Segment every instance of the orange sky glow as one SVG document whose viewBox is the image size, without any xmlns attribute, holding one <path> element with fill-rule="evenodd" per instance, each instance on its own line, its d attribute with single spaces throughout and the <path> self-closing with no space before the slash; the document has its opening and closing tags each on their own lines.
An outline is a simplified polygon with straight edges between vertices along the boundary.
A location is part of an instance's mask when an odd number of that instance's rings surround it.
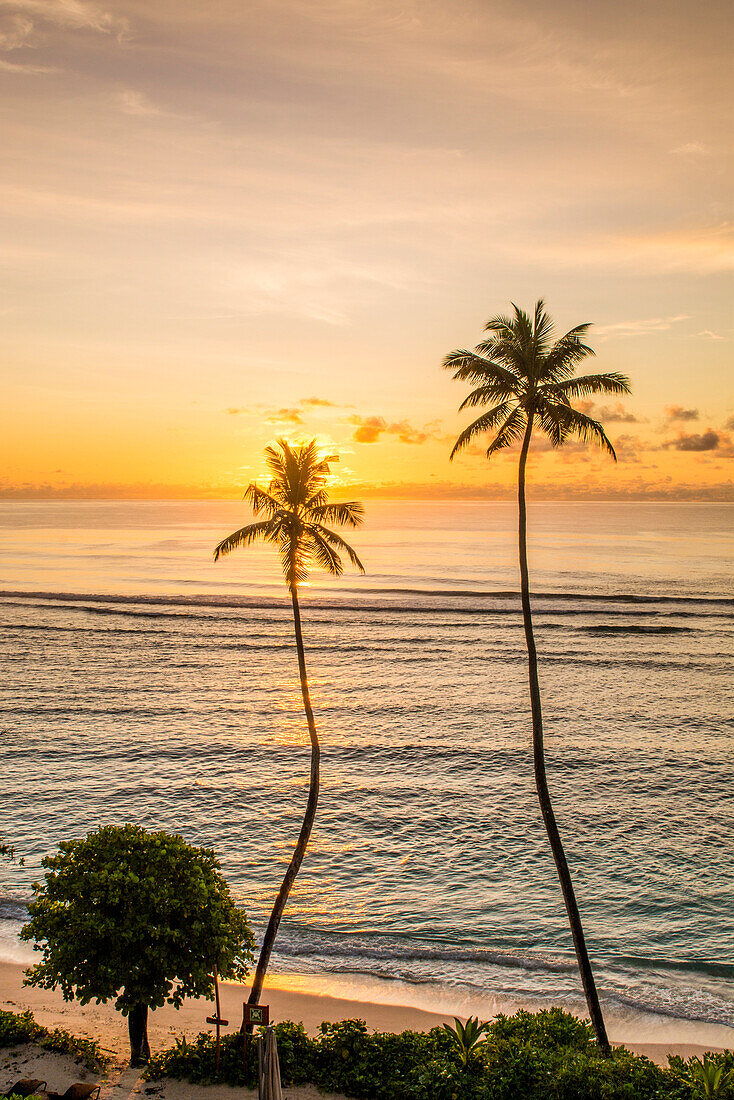
<svg viewBox="0 0 734 1100">
<path fill-rule="evenodd" d="M 239 496 L 248 481 L 263 477 L 262 447 L 275 437 L 318 440 L 341 455 L 333 483 L 340 496 L 508 498 L 514 491 L 517 454 L 505 453 L 488 465 L 479 446 L 449 463 L 450 445 L 469 417 L 455 411 L 466 390 L 440 369 L 445 353 L 481 340 L 483 322 L 515 301 L 529 309 L 542 296 L 561 330 L 590 320 L 598 370 L 627 372 L 634 394 L 586 407 L 603 421 L 620 457 L 618 464 L 579 444 L 554 454 L 538 439 L 532 461 L 531 492 L 540 498 L 732 500 L 734 443 L 731 174 L 729 5 L 695 3 L 461 0 L 259 0 L 206 4 L 197 0 L 0 0 L 0 75 L 4 132 L 0 180 L 4 290 L 0 310 L 4 394 L 0 410 L 0 498 L 202 498 Z"/>
</svg>

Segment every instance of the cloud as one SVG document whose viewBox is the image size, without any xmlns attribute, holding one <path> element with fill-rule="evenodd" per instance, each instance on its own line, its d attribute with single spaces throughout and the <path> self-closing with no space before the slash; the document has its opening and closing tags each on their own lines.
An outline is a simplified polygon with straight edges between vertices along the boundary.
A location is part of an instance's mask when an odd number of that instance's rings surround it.
<svg viewBox="0 0 734 1100">
<path fill-rule="evenodd" d="M 430 438 L 429 433 L 417 429 L 413 427 L 405 420 L 389 425 L 386 430 L 389 434 L 393 434 L 397 436 L 400 442 L 411 444 L 421 444 Z"/>
<path fill-rule="evenodd" d="M 8 17 L 0 28 L 0 50 L 7 52 L 17 49 L 27 44 L 33 30 L 33 21 L 21 14 L 16 14 Z"/>
<path fill-rule="evenodd" d="M 621 402 L 617 402 L 614 406 L 597 406 L 596 403 L 590 400 L 586 400 L 578 403 L 577 407 L 582 413 L 604 422 L 637 423 L 641 422 L 639 418 L 624 408 L 624 406 Z"/>
<path fill-rule="evenodd" d="M 515 258 L 523 256 L 537 268 L 541 265 L 570 267 L 603 268 L 610 272 L 614 270 L 631 270 L 648 273 L 663 273 L 682 272 L 701 275 L 720 273 L 734 269 L 734 227 L 730 222 L 722 222 L 686 227 L 671 224 L 670 228 L 626 233 L 624 228 L 604 234 L 558 235 L 520 242 L 514 250 Z M 602 335 L 637 335 L 639 330 L 618 333 L 605 331 Z M 665 322 L 666 318 L 651 318 L 653 322 L 657 320 Z M 606 331 L 612 326 L 600 326 Z M 625 329 L 633 323 L 624 323 Z"/>
<path fill-rule="evenodd" d="M 685 408 L 679 405 L 666 405 L 665 412 L 666 417 L 669 422 L 680 421 L 693 421 L 699 419 L 699 410 L 695 408 Z"/>
<path fill-rule="evenodd" d="M 327 399 L 314 396 L 307 398 L 302 398 L 299 402 L 300 406 L 321 407 L 332 407 L 330 408 L 338 407 L 335 403 Z"/>
<path fill-rule="evenodd" d="M 438 438 L 432 426 L 426 426 L 429 430 L 416 428 L 406 420 L 389 423 L 382 417 L 377 416 L 363 417 L 355 415 L 348 419 L 356 428 L 352 438 L 354 442 L 363 443 L 373 443 L 378 442 L 381 434 L 395 435 L 401 443 L 419 445 L 432 438 Z"/>
<path fill-rule="evenodd" d="M 165 113 L 153 103 L 141 92 L 130 89 L 125 89 L 116 94 L 115 98 L 119 109 L 126 114 L 137 117 L 153 117 L 160 116 Z"/>
<path fill-rule="evenodd" d="M 670 330 L 674 325 L 689 319 L 689 315 L 681 314 L 675 316 L 665 317 L 660 317 L 618 322 L 607 325 L 595 326 L 593 332 L 595 336 L 604 337 L 626 338 L 642 335 L 648 335 Z"/>
<path fill-rule="evenodd" d="M 690 434 L 682 433 L 674 440 L 670 440 L 663 444 L 664 449 L 673 449 L 684 452 L 703 452 L 716 450 L 722 442 L 728 442 L 728 438 L 709 428 L 706 432 L 699 434 L 694 433 Z"/>
<path fill-rule="evenodd" d="M 4 0 L 3 7 L 14 9 L 15 17 L 30 17 L 32 25 L 34 19 L 47 24 L 74 29 L 88 29 L 103 33 L 113 34 L 119 37 L 124 35 L 128 29 L 128 20 L 104 10 L 86 0 Z"/>
<path fill-rule="evenodd" d="M 701 142 L 696 141 L 683 144 L 670 150 L 671 154 L 675 155 L 692 156 L 700 156 L 707 157 L 712 155 L 712 150 Z"/>
<path fill-rule="evenodd" d="M 618 460 L 625 463 L 640 462 L 639 454 L 640 446 L 640 440 L 635 436 L 628 434 L 623 434 L 615 439 L 613 443 Z"/>
<path fill-rule="evenodd" d="M 670 479 L 656 475 L 657 480 L 652 480 L 641 471 L 632 482 L 616 484 L 607 477 L 594 480 L 535 480 L 527 487 L 530 498 L 535 500 L 642 501 L 734 501 L 734 483 L 730 478 L 706 486 L 696 483 L 671 483 Z M 388 480 L 350 483 L 349 494 L 359 498 L 369 498 L 402 500 L 514 500 L 517 491 L 515 485 L 491 481 L 484 484 L 466 483 L 431 478 L 430 482 L 401 482 Z"/>
<path fill-rule="evenodd" d="M 364 418 L 356 415 L 349 418 L 349 422 L 355 425 L 356 427 L 352 437 L 353 441 L 359 443 L 374 443 L 378 441 L 381 434 L 387 430 L 387 424 L 383 417 L 372 416 Z"/>
<path fill-rule="evenodd" d="M 303 424 L 303 413 L 307 410 L 318 408 L 340 408 L 337 404 L 325 398 L 312 396 L 298 400 L 295 406 L 276 410 L 272 409 L 265 412 L 264 419 L 270 423 L 280 423 Z M 222 410 L 225 414 L 233 415 L 248 414 L 263 415 L 262 406 L 231 406 Z"/>
<path fill-rule="evenodd" d="M 301 412 L 298 408 L 283 408 L 269 414 L 265 418 L 268 423 L 279 424 L 286 423 L 295 425 L 299 425 L 303 423 Z"/>
<path fill-rule="evenodd" d="M 16 63 L 0 59 L 0 71 L 24 74 L 49 74 L 59 72 L 56 67 L 39 65 Z"/>
<path fill-rule="evenodd" d="M 711 330 L 706 329 L 693 334 L 697 337 L 702 337 L 720 341 L 727 338 Z"/>
</svg>

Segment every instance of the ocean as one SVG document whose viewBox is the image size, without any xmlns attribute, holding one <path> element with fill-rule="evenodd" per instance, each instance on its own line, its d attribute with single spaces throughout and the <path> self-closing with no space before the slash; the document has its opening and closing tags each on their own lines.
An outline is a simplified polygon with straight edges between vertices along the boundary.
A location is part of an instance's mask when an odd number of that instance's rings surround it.
<svg viewBox="0 0 734 1100">
<path fill-rule="evenodd" d="M 273 967 L 308 988 L 486 1015 L 518 1005 L 584 1008 L 568 927 L 534 792 L 524 644 L 517 590 L 515 507 L 510 503 L 424 503 L 368 501 L 366 527 L 348 534 L 367 567 L 367 576 L 319 577 L 302 591 L 304 629 L 314 705 L 323 746 L 322 792 L 312 841 L 283 920 Z M 298 831 L 307 791 L 308 745 L 298 685 L 290 606 L 272 550 L 257 547 L 213 564 L 214 543 L 248 519 L 241 502 L 6 502 L 0 506 L 0 770 L 0 837 L 15 845 L 16 859 L 0 861 L 0 959 L 26 961 L 31 953 L 16 937 L 42 856 L 102 823 L 132 822 L 179 832 L 191 843 L 216 848 L 233 892 L 261 929 Z M 734 1047 L 734 784 L 731 692 L 734 661 L 733 504 L 533 503 L 530 507 L 530 558 L 547 739 L 548 774 L 604 1006 L 618 1030 L 683 1034 Z"/>
</svg>

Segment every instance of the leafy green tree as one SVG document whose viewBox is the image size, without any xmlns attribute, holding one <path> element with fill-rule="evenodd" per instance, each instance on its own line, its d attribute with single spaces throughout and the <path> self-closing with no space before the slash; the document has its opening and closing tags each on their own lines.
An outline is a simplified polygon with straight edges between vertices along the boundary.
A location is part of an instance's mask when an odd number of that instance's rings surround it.
<svg viewBox="0 0 734 1100">
<path fill-rule="evenodd" d="M 265 450 L 266 462 L 272 478 L 266 491 L 251 483 L 244 494 L 256 517 L 262 515 L 263 519 L 237 530 L 217 545 L 214 552 L 215 561 L 236 549 L 261 540 L 273 544 L 279 553 L 285 581 L 291 595 L 301 691 L 311 745 L 310 783 L 307 805 L 297 843 L 274 904 L 261 947 L 249 1002 L 258 1005 L 272 949 L 289 894 L 306 852 L 317 808 L 320 779 L 320 748 L 310 696 L 297 586 L 306 580 L 312 567 L 317 566 L 334 576 L 343 574 L 342 552 L 364 574 L 364 568 L 354 549 L 326 524 L 356 527 L 363 523 L 364 507 L 358 502 L 329 503 L 326 486 L 334 456 L 324 457 L 319 451 L 315 441 L 293 446 L 282 438 Z"/>
<path fill-rule="evenodd" d="M 541 699 L 529 587 L 526 533 L 527 523 L 525 489 L 527 459 L 534 427 L 543 432 L 553 447 L 561 447 L 571 438 L 599 443 L 616 462 L 616 453 L 600 423 L 572 406 L 572 401 L 598 394 L 629 394 L 629 379 L 618 373 L 575 375 L 576 365 L 595 353 L 582 341 L 590 325 L 581 324 L 553 342 L 553 323 L 541 299 L 536 305 L 533 318 L 513 304 L 513 316 L 496 316 L 484 326 L 491 335 L 472 351 L 462 349 L 451 352 L 443 362 L 456 380 L 469 382 L 473 387 L 459 409 L 480 407 L 486 409 L 459 435 L 451 453 L 452 458 L 475 439 L 489 433 L 492 437 L 485 454 L 488 459 L 513 444 L 520 444 L 518 480 L 519 528 L 519 556 L 522 612 L 527 646 L 536 788 L 565 903 L 590 1016 L 600 1050 L 606 1052 L 610 1049 L 569 869 L 552 806 L 546 776 Z"/>
<path fill-rule="evenodd" d="M 178 836 L 129 825 L 99 827 L 84 839 L 60 843 L 58 854 L 44 858 L 44 883 L 34 883 L 35 900 L 29 905 L 30 919 L 21 932 L 22 939 L 37 941 L 34 949 L 42 952 L 42 960 L 26 972 L 26 984 L 61 990 L 65 1000 L 77 999 L 82 1003 L 115 1001 L 115 1007 L 128 1017 L 132 1064 L 147 1061 L 150 1053 L 147 1035 L 148 1011 L 169 1003 L 179 1008 L 186 996 L 214 996 L 213 967 L 223 977 L 242 981 L 247 975 L 247 962 L 252 961 L 252 935 L 244 912 L 235 906 L 213 850 L 194 848 Z"/>
</svg>

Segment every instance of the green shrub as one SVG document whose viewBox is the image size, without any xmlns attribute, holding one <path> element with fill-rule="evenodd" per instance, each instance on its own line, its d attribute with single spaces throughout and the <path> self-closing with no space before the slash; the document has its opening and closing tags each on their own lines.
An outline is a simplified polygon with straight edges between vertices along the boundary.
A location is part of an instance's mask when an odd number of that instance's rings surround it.
<svg viewBox="0 0 734 1100">
<path fill-rule="evenodd" d="M 408 1031 L 400 1033 L 369 1033 L 363 1020 L 348 1020 L 337 1023 L 322 1023 L 315 1053 L 315 1071 L 312 1081 L 324 1090 L 341 1092 L 361 1100 L 401 1100 L 408 1097 L 437 1096 L 439 1074 L 435 1073 L 436 1081 L 429 1087 L 427 1076 L 433 1063 L 446 1068 L 453 1082 L 458 1069 L 458 1061 L 452 1050 L 451 1038 L 439 1027 L 427 1033 Z"/>
<path fill-rule="evenodd" d="M 590 1026 L 558 1008 L 533 1014 L 525 1012 L 496 1018 L 486 1029 L 486 1041 L 478 1045 L 464 1066 L 456 1042 L 443 1027 L 426 1032 L 405 1031 L 399 1034 L 370 1032 L 363 1020 L 350 1020 L 321 1024 L 319 1036 L 311 1039 L 300 1024 L 288 1022 L 275 1025 L 283 1084 L 288 1087 L 310 1083 L 325 1091 L 339 1092 L 359 1100 L 696 1100 L 703 1095 L 690 1080 L 690 1065 L 674 1058 L 667 1070 L 620 1047 L 605 1058 L 598 1052 Z M 180 1038 L 174 1048 L 152 1059 L 147 1072 L 148 1078 L 175 1077 L 206 1084 L 215 1080 L 215 1039 L 207 1033 L 190 1043 Z M 255 1043 L 250 1041 L 247 1073 L 243 1065 L 242 1036 L 229 1034 L 222 1039 L 220 1079 L 232 1085 L 254 1085 L 256 1078 Z M 713 1056 L 725 1069 L 734 1068 L 734 1053 Z M 721 1100 L 734 1100 L 734 1093 L 720 1092 Z"/>
<path fill-rule="evenodd" d="M 489 1025 L 487 1032 L 488 1039 L 508 1041 L 517 1044 L 527 1043 L 535 1047 L 546 1049 L 573 1048 L 589 1052 L 594 1042 L 594 1033 L 590 1024 L 559 1008 L 555 1007 L 535 1013 L 520 1010 L 512 1016 L 498 1015 Z"/>
<path fill-rule="evenodd" d="M 247 1038 L 248 1062 L 245 1070 L 243 1054 L 243 1036 L 238 1032 L 221 1035 L 221 1043 L 219 1076 L 216 1071 L 216 1043 L 213 1034 L 201 1032 L 192 1043 L 182 1037 L 177 1039 L 174 1047 L 159 1054 L 152 1055 L 145 1074 L 148 1080 L 156 1080 L 166 1077 L 185 1079 L 197 1084 L 209 1084 L 219 1079 L 231 1085 L 253 1087 L 257 1080 L 257 1062 L 255 1038 Z M 314 1050 L 317 1042 L 308 1036 L 302 1024 L 285 1021 L 275 1025 L 275 1029 L 283 1085 L 287 1087 L 308 1083 L 314 1079 Z"/>
<path fill-rule="evenodd" d="M 678 1056 L 669 1056 L 669 1064 L 672 1073 L 682 1086 L 688 1089 L 686 1095 L 698 1098 L 712 1096 L 725 1100 L 734 1100 L 734 1051 L 724 1051 L 716 1053 L 705 1053 L 703 1060 L 695 1057 L 685 1060 Z"/>
<path fill-rule="evenodd" d="M 60 1029 L 50 1030 L 37 1024 L 30 1012 L 18 1014 L 0 1009 L 0 1048 L 4 1048 L 31 1043 L 41 1046 L 45 1050 L 70 1056 L 94 1073 L 107 1065 L 108 1060 L 95 1040 L 75 1037 L 67 1031 Z"/>
<path fill-rule="evenodd" d="M 670 1079 L 670 1075 L 648 1059 L 633 1054 L 623 1049 L 613 1050 L 611 1057 L 602 1057 L 597 1054 L 591 1057 L 573 1052 L 558 1060 L 552 1071 L 554 1096 L 568 1100 L 656 1100 L 664 1097 L 673 1100 L 678 1094 L 676 1083 Z"/>
</svg>

